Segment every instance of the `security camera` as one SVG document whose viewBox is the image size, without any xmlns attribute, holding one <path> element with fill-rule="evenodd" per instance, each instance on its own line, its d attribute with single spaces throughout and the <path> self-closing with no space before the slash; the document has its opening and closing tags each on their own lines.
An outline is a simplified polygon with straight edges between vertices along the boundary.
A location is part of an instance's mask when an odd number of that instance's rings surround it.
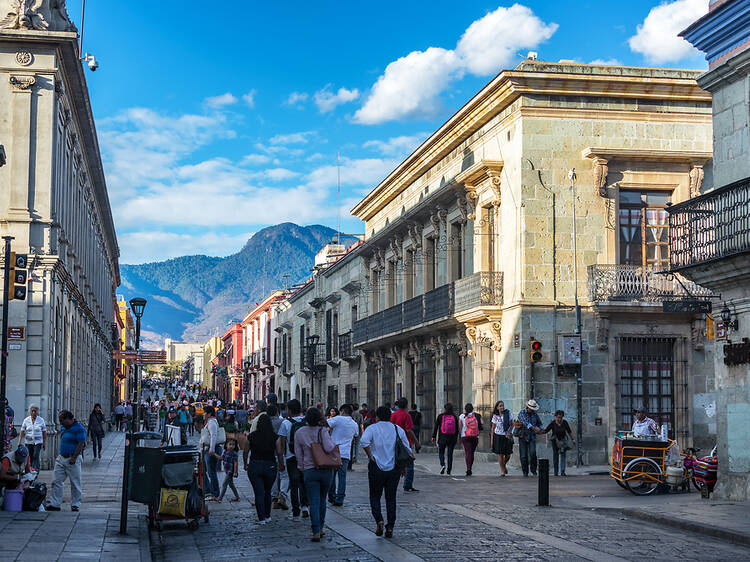
<svg viewBox="0 0 750 562">
<path fill-rule="evenodd" d="M 90 70 L 92 71 L 96 71 L 98 69 L 99 65 L 94 56 L 87 53 L 83 58 L 82 60 L 86 61 Z"/>
</svg>

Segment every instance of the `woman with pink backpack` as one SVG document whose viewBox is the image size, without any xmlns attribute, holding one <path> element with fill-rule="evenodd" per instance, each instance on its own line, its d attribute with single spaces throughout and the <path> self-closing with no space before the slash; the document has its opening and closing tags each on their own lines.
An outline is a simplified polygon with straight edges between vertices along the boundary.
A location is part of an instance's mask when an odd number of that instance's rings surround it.
<svg viewBox="0 0 750 562">
<path fill-rule="evenodd" d="M 445 457 L 446 449 L 448 454 L 447 463 L 447 474 L 451 475 L 453 460 L 453 452 L 458 439 L 458 434 L 459 422 L 454 413 L 454 409 L 452 403 L 447 403 L 444 407 L 444 412 L 438 415 L 434 425 L 432 439 L 432 443 L 435 444 L 437 438 L 438 451 L 441 468 L 441 475 L 446 472 L 446 461 Z"/>
<path fill-rule="evenodd" d="M 481 416 L 473 411 L 473 406 L 470 402 L 465 405 L 465 412 L 459 416 L 460 436 L 465 453 L 466 469 L 466 476 L 471 476 L 475 452 L 478 445 L 479 435 L 483 428 L 482 423 Z"/>
</svg>

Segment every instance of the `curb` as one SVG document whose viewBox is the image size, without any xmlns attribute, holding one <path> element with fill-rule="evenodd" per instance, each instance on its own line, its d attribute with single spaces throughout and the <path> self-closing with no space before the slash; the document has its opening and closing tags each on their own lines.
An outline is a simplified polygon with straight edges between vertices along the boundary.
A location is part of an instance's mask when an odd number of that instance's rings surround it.
<svg viewBox="0 0 750 562">
<path fill-rule="evenodd" d="M 680 529 L 690 531 L 707 536 L 726 540 L 739 545 L 750 546 L 750 535 L 739 533 L 719 527 L 697 523 L 687 519 L 682 519 L 649 512 L 641 509 L 625 508 L 600 508 L 595 507 L 590 509 L 597 511 L 621 514 Z"/>
</svg>

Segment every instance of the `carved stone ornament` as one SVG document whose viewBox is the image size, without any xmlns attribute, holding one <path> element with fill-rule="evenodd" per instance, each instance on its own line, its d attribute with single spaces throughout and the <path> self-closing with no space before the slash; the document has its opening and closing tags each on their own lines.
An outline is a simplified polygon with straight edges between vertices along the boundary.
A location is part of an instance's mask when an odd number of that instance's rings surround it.
<svg viewBox="0 0 750 562">
<path fill-rule="evenodd" d="M 412 246 L 416 249 L 421 248 L 422 244 L 422 233 L 423 229 L 421 224 L 417 223 L 412 223 L 408 228 L 408 232 L 409 236 Z"/>
<path fill-rule="evenodd" d="M 459 223 L 463 225 L 467 223 L 468 216 L 467 211 L 467 202 L 466 198 L 462 196 L 457 196 L 457 208 L 460 216 Z"/>
<path fill-rule="evenodd" d="M 413 359 L 417 359 L 420 355 L 422 348 L 421 341 L 417 340 L 418 339 L 414 339 L 409 341 L 408 346 L 408 351 L 407 353 L 409 357 Z"/>
<path fill-rule="evenodd" d="M 385 267 L 385 253 L 383 249 L 378 249 L 375 253 L 375 264 L 376 262 L 375 269 L 381 272 Z"/>
<path fill-rule="evenodd" d="M 704 347 L 704 342 L 703 340 L 705 328 L 705 320 L 698 318 L 693 318 L 691 325 L 691 341 L 694 349 L 698 351 L 702 350 Z"/>
<path fill-rule="evenodd" d="M 36 81 L 34 76 L 25 76 L 11 75 L 9 80 L 11 84 L 16 91 L 30 91 L 35 84 Z"/>
<path fill-rule="evenodd" d="M 66 13 L 66 0 L 0 0 L 0 29 L 22 29 L 44 31 L 76 32 L 77 28 L 71 21 Z"/>
<path fill-rule="evenodd" d="M 390 240 L 389 246 L 394 256 L 398 261 L 402 260 L 403 255 L 402 248 L 403 240 L 399 237 L 395 237 Z"/>
<path fill-rule="evenodd" d="M 459 329 L 457 332 L 457 338 L 458 342 L 459 354 L 461 357 L 465 357 L 469 354 L 468 345 L 468 340 L 467 336 L 465 332 Z"/>
<path fill-rule="evenodd" d="M 472 326 L 473 327 L 470 327 L 466 328 L 465 332 L 467 340 L 473 345 L 476 341 L 477 335 L 477 328 Z"/>
<path fill-rule="evenodd" d="M 594 184 L 599 195 L 606 198 L 606 190 L 608 171 L 608 160 L 598 157 L 593 159 L 593 164 Z"/>
<path fill-rule="evenodd" d="M 33 55 L 28 51 L 18 51 L 15 55 L 15 59 L 18 64 L 22 66 L 26 66 L 30 65 L 33 61 Z"/>
<path fill-rule="evenodd" d="M 491 336 L 493 340 L 493 344 L 492 349 L 496 351 L 501 351 L 502 347 L 501 341 L 501 337 L 502 325 L 500 321 L 495 321 L 490 323 Z"/>
<path fill-rule="evenodd" d="M 701 193 L 701 188 L 702 182 L 704 178 L 704 170 L 702 165 L 693 165 L 689 173 L 689 192 L 691 198 L 698 197 Z"/>
<path fill-rule="evenodd" d="M 474 189 L 466 189 L 466 199 L 468 204 L 471 209 L 467 216 L 468 219 L 475 220 L 476 216 L 476 210 L 478 202 L 479 196 Z"/>
<path fill-rule="evenodd" d="M 429 218 L 434 230 L 434 236 L 437 240 L 440 236 L 440 228 L 441 220 L 439 214 L 440 210 L 438 209 L 433 213 L 431 214 Z"/>
<path fill-rule="evenodd" d="M 494 207 L 499 207 L 501 203 L 501 178 L 499 174 L 493 171 L 489 171 L 488 174 L 490 180 L 489 183 L 494 195 L 494 197 L 491 203 Z"/>
<path fill-rule="evenodd" d="M 597 339 L 597 345 L 598 349 L 603 351 L 608 349 L 609 331 L 609 327 L 610 321 L 608 316 L 597 315 L 596 319 Z"/>
</svg>

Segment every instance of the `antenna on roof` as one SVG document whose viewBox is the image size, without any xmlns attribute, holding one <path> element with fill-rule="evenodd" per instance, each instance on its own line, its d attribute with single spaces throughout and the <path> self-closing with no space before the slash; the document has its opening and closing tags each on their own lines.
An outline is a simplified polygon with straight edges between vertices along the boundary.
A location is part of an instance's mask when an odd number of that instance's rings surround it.
<svg viewBox="0 0 750 562">
<path fill-rule="evenodd" d="M 340 221 L 340 151 L 337 151 L 337 229 L 336 236 L 334 240 L 334 244 L 340 244 L 340 234 L 341 230 Z"/>
</svg>

